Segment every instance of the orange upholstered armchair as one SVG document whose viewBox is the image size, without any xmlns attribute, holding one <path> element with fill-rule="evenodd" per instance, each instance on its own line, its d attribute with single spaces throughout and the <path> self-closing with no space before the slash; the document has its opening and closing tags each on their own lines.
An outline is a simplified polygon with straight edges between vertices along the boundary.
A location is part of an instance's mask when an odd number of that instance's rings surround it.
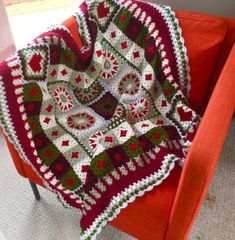
<svg viewBox="0 0 235 240">
<path fill-rule="evenodd" d="M 206 193 L 209 183 L 211 179 L 234 111 L 235 102 L 235 20 L 181 11 L 176 13 L 180 23 L 188 52 L 192 81 L 191 79 L 190 106 L 202 115 L 202 120 L 195 138 L 189 152 L 183 168 L 177 167 L 173 170 L 170 176 L 162 184 L 138 199 L 121 212 L 119 216 L 114 220 L 110 224 L 131 235 L 141 240 L 179 240 L 186 239 Z M 42 182 L 32 168 L 23 161 L 15 150 L 11 143 L 6 139 L 12 158 L 19 174 L 31 181 L 34 191 L 37 184 L 43 186 Z M 64 22 L 73 36 L 78 46 L 82 47 L 82 42 L 77 31 L 77 24 L 74 17 L 72 17 Z M 37 199 L 40 195 L 35 191 Z"/>
</svg>

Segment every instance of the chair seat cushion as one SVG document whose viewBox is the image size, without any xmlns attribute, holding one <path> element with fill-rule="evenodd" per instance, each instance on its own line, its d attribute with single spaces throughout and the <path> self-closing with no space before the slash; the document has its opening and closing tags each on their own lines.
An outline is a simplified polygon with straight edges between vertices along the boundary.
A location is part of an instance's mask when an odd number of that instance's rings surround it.
<svg viewBox="0 0 235 240">
<path fill-rule="evenodd" d="M 181 173 L 181 166 L 176 166 L 167 179 L 161 184 L 153 189 L 152 191 L 145 193 L 145 195 L 141 197 L 136 199 L 135 201 L 128 205 L 128 207 L 123 209 L 116 219 L 113 220 L 110 224 L 135 237 L 142 240 L 160 240 L 164 239 L 165 232 L 167 228 L 169 219 L 179 180 Z"/>
</svg>

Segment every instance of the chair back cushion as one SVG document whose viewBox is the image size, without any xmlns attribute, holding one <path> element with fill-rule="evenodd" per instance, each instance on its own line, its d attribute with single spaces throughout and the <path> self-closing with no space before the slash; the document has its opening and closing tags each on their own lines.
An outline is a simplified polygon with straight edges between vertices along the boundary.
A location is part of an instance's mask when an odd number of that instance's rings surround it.
<svg viewBox="0 0 235 240">
<path fill-rule="evenodd" d="M 183 32 L 183 36 L 185 40 L 185 44 L 187 48 L 189 59 L 190 70 L 191 76 L 191 84 L 190 97 L 189 101 L 191 107 L 199 113 L 202 114 L 209 89 L 213 73 L 217 64 L 221 47 L 226 34 L 227 26 L 225 22 L 221 18 L 213 16 L 182 11 L 177 11 L 177 15 L 181 27 Z"/>
<path fill-rule="evenodd" d="M 232 48 L 235 43 L 235 17 L 234 19 L 228 18 L 223 18 L 223 19 L 226 23 L 227 27 L 227 31 L 221 48 L 219 57 L 218 62 L 218 63 L 216 66 L 215 72 L 213 74 L 208 95 L 208 99 L 206 103 L 208 102 L 210 97 L 212 93 L 223 68 L 226 62 Z"/>
</svg>

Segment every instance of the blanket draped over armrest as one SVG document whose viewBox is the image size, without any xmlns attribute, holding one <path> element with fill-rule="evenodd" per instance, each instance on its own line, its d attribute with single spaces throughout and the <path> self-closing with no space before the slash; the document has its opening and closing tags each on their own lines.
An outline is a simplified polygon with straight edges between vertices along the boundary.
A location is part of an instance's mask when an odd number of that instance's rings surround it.
<svg viewBox="0 0 235 240">
<path fill-rule="evenodd" d="M 199 123 L 199 118 L 194 111 L 190 109 L 187 102 L 190 79 L 187 54 L 175 14 L 169 7 L 129 0 L 95 0 L 82 3 L 75 15 L 83 45 L 79 49 L 66 27 L 57 25 L 49 29 L 24 48 L 19 50 L 0 65 L 0 120 L 5 133 L 23 159 L 32 166 L 48 188 L 57 194 L 64 205 L 80 209 L 81 219 L 82 239 L 94 239 L 104 225 L 115 217 L 128 204 L 163 181 L 174 167 L 176 161 L 183 163 Z"/>
</svg>

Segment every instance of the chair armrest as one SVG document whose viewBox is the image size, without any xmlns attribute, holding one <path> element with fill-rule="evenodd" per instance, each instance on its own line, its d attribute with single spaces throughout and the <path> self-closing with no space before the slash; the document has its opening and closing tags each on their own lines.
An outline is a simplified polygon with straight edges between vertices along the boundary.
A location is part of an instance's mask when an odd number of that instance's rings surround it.
<svg viewBox="0 0 235 240">
<path fill-rule="evenodd" d="M 203 117 L 196 135 L 188 154 L 183 169 L 171 214 L 167 231 L 166 230 L 165 240 L 181 240 L 186 239 L 192 226 L 207 191 L 216 166 L 217 161 L 219 157 L 234 110 L 235 104 L 235 45 L 234 45 L 217 83 L 214 90 L 205 113 Z"/>
</svg>

